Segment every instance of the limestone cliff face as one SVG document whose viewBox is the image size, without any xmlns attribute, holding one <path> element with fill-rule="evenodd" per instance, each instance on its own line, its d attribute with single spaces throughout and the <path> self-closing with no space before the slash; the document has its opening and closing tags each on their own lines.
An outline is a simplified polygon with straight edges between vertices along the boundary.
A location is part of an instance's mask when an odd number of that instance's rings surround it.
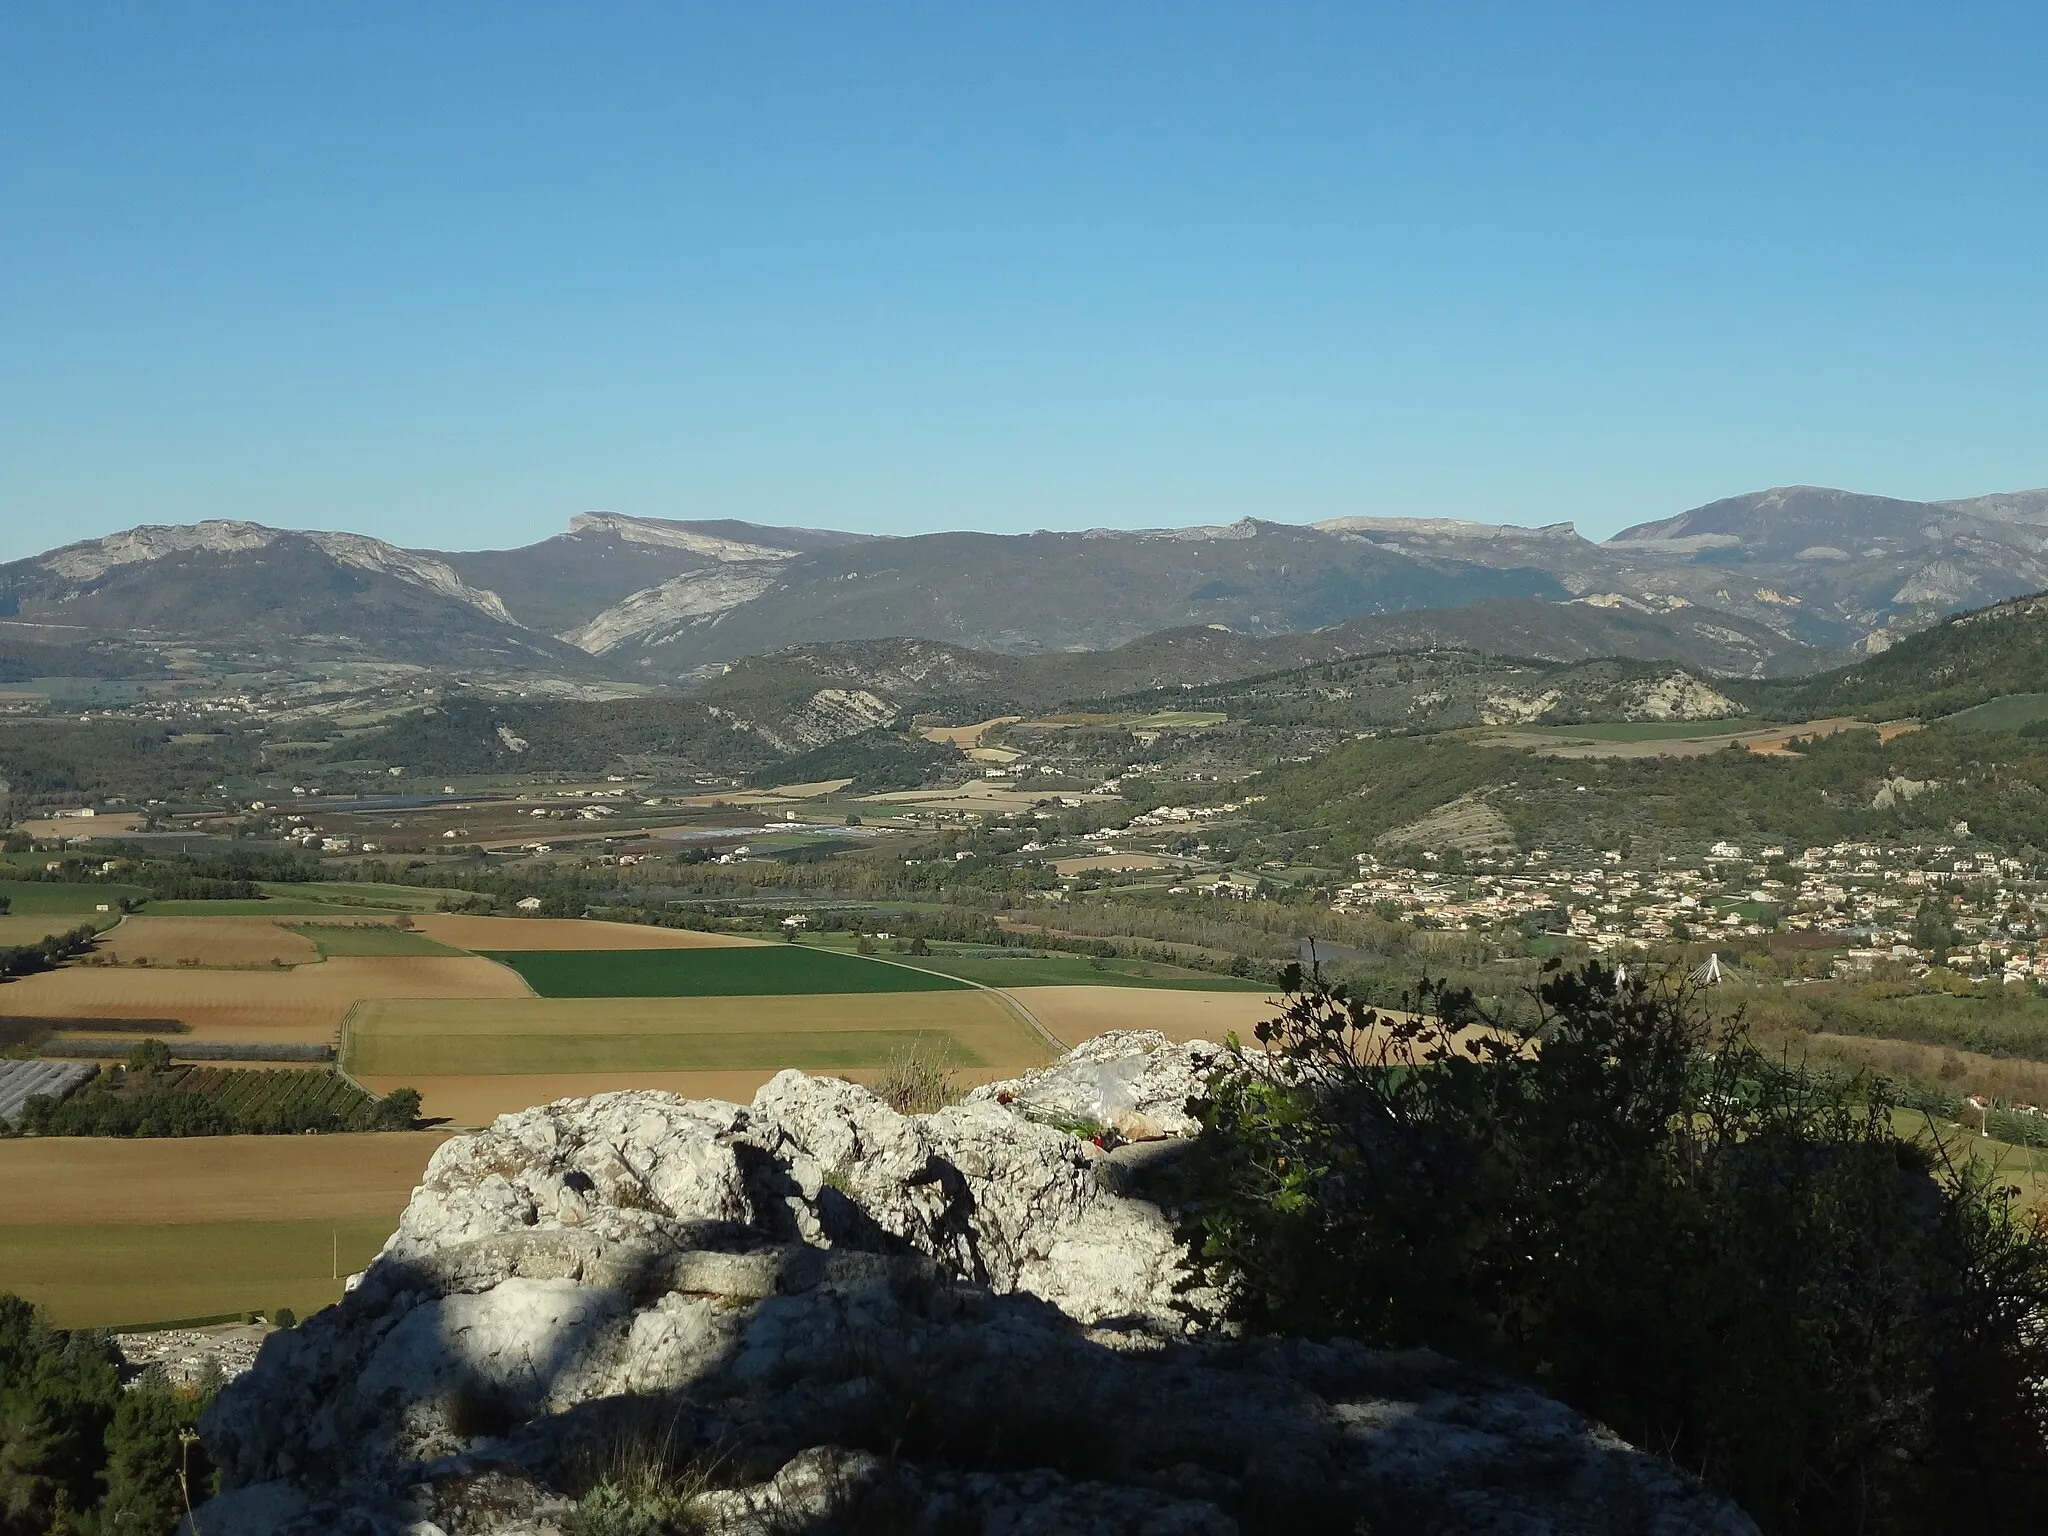
<svg viewBox="0 0 2048 1536">
<path fill-rule="evenodd" d="M 1381 1354 L 1347 1342 L 1251 1341 L 1188 1335 L 1173 1304 L 1180 1265 L 1168 1218 L 1140 1197 L 1148 1166 L 1170 1159 L 1208 1050 L 1129 1033 L 1094 1042 L 1051 1068 L 929 1116 L 903 1116 L 847 1082 L 783 1072 L 745 1106 L 636 1090 L 530 1109 L 441 1148 L 388 1245 L 339 1305 L 266 1342 L 255 1369 L 224 1392 L 202 1427 L 229 1489 L 198 1513 L 205 1536 L 405 1533 L 409 1536 L 528 1536 L 601 1529 L 591 1487 L 633 1455 L 706 1468 L 690 1517 L 719 1534 L 859 1530 L 1219 1534 L 1244 1529 L 1542 1532 L 1754 1532 L 1743 1515 L 1540 1394 L 1471 1376 L 1433 1356 Z M 1033 1117 L 1112 1124 L 1158 1138 L 1109 1154 Z"/>
</svg>

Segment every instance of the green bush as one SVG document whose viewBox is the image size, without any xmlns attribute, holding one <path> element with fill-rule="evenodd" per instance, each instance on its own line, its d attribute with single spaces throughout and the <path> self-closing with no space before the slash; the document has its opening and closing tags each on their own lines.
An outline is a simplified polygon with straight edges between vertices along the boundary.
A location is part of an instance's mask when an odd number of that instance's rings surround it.
<svg viewBox="0 0 2048 1536">
<path fill-rule="evenodd" d="M 1230 1316 L 1250 1328 L 1422 1347 L 1521 1376 L 1721 1487 L 1772 1533 L 1912 1533 L 1951 1530 L 2034 1530 L 2048 1490 L 2048 1410 L 2034 1384 L 2048 1378 L 2048 1237 L 1974 1161 L 1957 1167 L 1896 1136 L 1883 1084 L 1822 1082 L 1761 1055 L 1736 1025 L 1715 1024 L 1690 993 L 1552 965 L 1539 988 L 1535 1021 L 1517 1025 L 1482 1013 L 1470 993 L 1426 984 L 1405 1014 L 1378 1015 L 1346 992 L 1289 967 L 1283 1015 L 1255 1031 L 1263 1051 L 1232 1044 L 1199 1109 L 1185 1232 L 1200 1279 L 1221 1286 Z"/>
</svg>

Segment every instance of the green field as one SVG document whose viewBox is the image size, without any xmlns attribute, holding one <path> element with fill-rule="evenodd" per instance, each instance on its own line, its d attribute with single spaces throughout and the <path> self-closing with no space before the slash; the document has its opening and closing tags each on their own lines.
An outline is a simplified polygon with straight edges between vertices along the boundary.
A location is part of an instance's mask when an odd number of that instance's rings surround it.
<svg viewBox="0 0 2048 1536">
<path fill-rule="evenodd" d="M 362 956 L 462 955 L 468 952 L 442 944 L 423 935 L 384 924 L 311 923 L 288 925 L 314 941 L 323 959 Z"/>
<path fill-rule="evenodd" d="M 2004 696 L 1948 716 L 1938 723 L 1965 729 L 1984 730 L 2016 730 L 2048 718 L 2048 693 L 2030 693 Z"/>
<path fill-rule="evenodd" d="M 349 1071 L 367 1078 L 400 1080 L 432 1096 L 436 1079 L 797 1068 L 830 1071 L 878 1067 L 910 1048 L 953 1065 L 1023 1069 L 1043 1062 L 1044 1045 L 995 993 L 955 985 L 951 990 L 922 992 L 557 999 L 371 999 L 355 1005 L 343 1026 L 343 1056 Z M 570 1080 L 559 1091 L 577 1091 Z"/>
<path fill-rule="evenodd" d="M 174 900 L 150 902 L 144 910 L 151 916 L 245 916 L 283 918 L 298 917 L 321 917 L 338 919 L 361 918 L 366 910 L 360 907 L 337 905 L 318 901 L 277 898 L 273 899 Z"/>
<path fill-rule="evenodd" d="M 46 1308 L 59 1327 L 117 1327 L 289 1307 L 303 1317 L 340 1299 L 343 1277 L 365 1266 L 395 1225 L 389 1216 L 338 1220 L 221 1222 L 149 1225 L 12 1226 L 0 1229 L 0 1292 L 11 1292 Z"/>
<path fill-rule="evenodd" d="M 149 893 L 139 886 L 116 884 L 62 884 L 34 881 L 0 880 L 0 897 L 7 897 L 9 913 L 16 915 L 72 914 L 93 915 L 98 905 L 105 904 L 116 909 L 123 898 L 142 900 Z"/>
<path fill-rule="evenodd" d="M 427 887 L 364 882 L 317 882 L 262 883 L 260 887 L 266 896 L 293 900 L 323 902 L 342 907 L 367 907 L 391 911 L 434 912 L 445 897 L 467 899 L 466 892 Z"/>
<path fill-rule="evenodd" d="M 1768 728 L 1781 723 L 1748 717 L 1718 720 L 1618 722 L 1555 726 L 1507 726 L 1518 735 L 1539 735 L 1562 741 L 1595 741 L 1618 742 L 1707 739 Z"/>
<path fill-rule="evenodd" d="M 965 989 L 967 982 L 831 951 L 792 945 L 675 950 L 504 952 L 489 956 L 513 968 L 541 997 L 693 997 L 892 993 Z"/>
</svg>

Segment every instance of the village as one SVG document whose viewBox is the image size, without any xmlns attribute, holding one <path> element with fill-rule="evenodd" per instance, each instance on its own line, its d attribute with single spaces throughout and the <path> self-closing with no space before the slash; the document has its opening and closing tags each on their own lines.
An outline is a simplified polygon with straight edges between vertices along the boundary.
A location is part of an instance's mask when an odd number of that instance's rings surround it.
<svg viewBox="0 0 2048 1536">
<path fill-rule="evenodd" d="M 2017 859 L 1946 844 L 1928 846 L 1849 842 L 1794 850 L 1774 844 L 1754 848 L 1718 839 L 1693 859 L 1665 860 L 1650 868 L 1632 865 L 1621 850 L 1603 850 L 1592 860 L 1533 850 L 1523 856 L 1422 852 L 1417 869 L 1367 854 L 1358 855 L 1358 879 L 1339 890 L 1332 905 L 1338 911 L 1369 911 L 1429 926 L 1466 930 L 1512 927 L 1566 935 L 1604 953 L 1621 954 L 1662 942 L 1756 939 L 1773 933 L 1804 932 L 1837 939 L 1832 973 L 1848 977 L 1895 965 L 1914 975 L 1943 964 L 1975 980 L 2048 984 L 2048 948 L 2034 904 L 2048 895 L 2041 874 Z"/>
</svg>

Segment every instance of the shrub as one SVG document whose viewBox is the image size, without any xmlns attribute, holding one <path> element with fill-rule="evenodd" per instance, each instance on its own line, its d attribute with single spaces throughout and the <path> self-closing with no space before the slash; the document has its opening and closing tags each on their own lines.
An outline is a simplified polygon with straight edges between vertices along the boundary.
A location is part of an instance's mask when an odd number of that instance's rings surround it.
<svg viewBox="0 0 2048 1536">
<path fill-rule="evenodd" d="M 962 1096 L 949 1070 L 917 1049 L 892 1053 L 889 1067 L 871 1086 L 871 1092 L 902 1114 L 929 1114 L 957 1102 Z"/>
<path fill-rule="evenodd" d="M 1189 1162 L 1195 1202 L 1182 1223 L 1200 1280 L 1222 1286 L 1233 1319 L 1254 1329 L 1357 1336 L 1392 1347 L 1420 1346 L 1522 1376 L 1710 1480 L 1774 1533 L 1940 1532 L 1966 1507 L 1971 1529 L 2032 1529 L 2048 1487 L 2048 1412 L 2033 1385 L 2048 1375 L 2048 1237 L 1981 1168 L 1896 1137 L 1882 1082 L 1822 1083 L 1759 1053 L 1736 1023 L 1715 1023 L 1687 990 L 1617 980 L 1597 964 L 1566 972 L 1551 963 L 1526 1026 L 1481 1012 L 1470 993 L 1426 983 L 1403 1015 L 1378 1015 L 1344 990 L 1288 968 L 1284 1012 L 1255 1032 L 1262 1051 L 1232 1043 L 1197 1110 L 1204 1128 Z"/>
<path fill-rule="evenodd" d="M 146 1038 L 128 1056 L 125 1064 L 128 1071 L 136 1073 L 154 1073 L 168 1068 L 172 1061 L 172 1054 L 169 1047 L 161 1040 Z"/>
</svg>

